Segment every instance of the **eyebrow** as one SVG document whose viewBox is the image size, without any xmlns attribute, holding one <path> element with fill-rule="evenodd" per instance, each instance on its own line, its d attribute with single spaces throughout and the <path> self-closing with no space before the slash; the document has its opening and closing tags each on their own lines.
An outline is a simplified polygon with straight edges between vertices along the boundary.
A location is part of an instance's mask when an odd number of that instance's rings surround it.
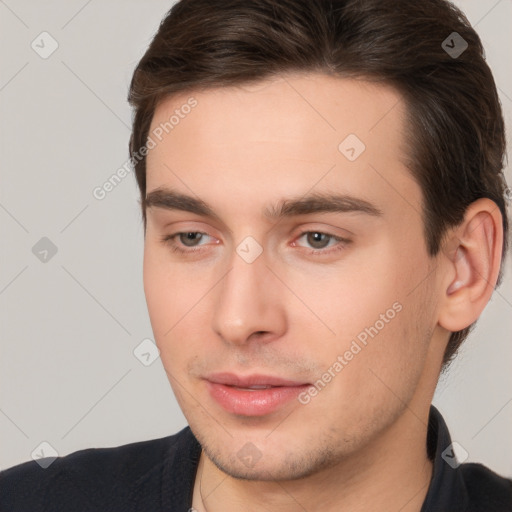
<svg viewBox="0 0 512 512">
<path fill-rule="evenodd" d="M 301 197 L 282 200 L 278 204 L 269 206 L 263 210 L 263 215 L 270 220 L 278 219 L 289 217 L 319 213 L 360 213 L 372 216 L 382 216 L 382 211 L 366 200 L 345 194 L 324 193 L 316 192 Z M 169 210 L 179 210 L 221 221 L 220 217 L 214 211 L 212 207 L 202 200 L 161 186 L 145 195 L 145 208 L 159 208 Z"/>
</svg>

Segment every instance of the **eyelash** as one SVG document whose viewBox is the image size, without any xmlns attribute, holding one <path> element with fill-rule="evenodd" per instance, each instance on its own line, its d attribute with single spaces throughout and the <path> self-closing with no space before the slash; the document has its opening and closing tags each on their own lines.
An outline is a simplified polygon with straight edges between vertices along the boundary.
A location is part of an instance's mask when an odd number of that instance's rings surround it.
<svg viewBox="0 0 512 512">
<path fill-rule="evenodd" d="M 330 254 L 345 249 L 346 246 L 351 243 L 351 240 L 320 231 L 311 230 L 302 231 L 298 236 L 297 240 L 308 234 L 319 234 L 327 236 L 331 240 L 339 242 L 334 248 L 329 250 L 321 249 L 310 249 L 304 248 L 309 255 L 320 255 Z M 165 245 L 171 248 L 172 251 L 182 254 L 190 254 L 200 252 L 204 249 L 200 247 L 195 247 L 184 249 L 176 244 L 175 239 L 182 235 L 189 233 L 199 234 L 209 236 L 207 233 L 197 231 L 193 232 L 188 231 L 186 232 L 179 232 L 162 237 L 161 242 Z"/>
<path fill-rule="evenodd" d="M 194 247 L 187 249 L 183 249 L 177 246 L 175 240 L 179 235 L 183 235 L 189 233 L 200 234 L 208 236 L 206 233 L 200 232 L 192 232 L 189 231 L 185 232 L 179 232 L 169 235 L 164 236 L 161 240 L 164 245 L 169 246 L 173 252 L 177 252 L 183 254 L 189 254 L 202 251 L 201 247 Z"/>
</svg>

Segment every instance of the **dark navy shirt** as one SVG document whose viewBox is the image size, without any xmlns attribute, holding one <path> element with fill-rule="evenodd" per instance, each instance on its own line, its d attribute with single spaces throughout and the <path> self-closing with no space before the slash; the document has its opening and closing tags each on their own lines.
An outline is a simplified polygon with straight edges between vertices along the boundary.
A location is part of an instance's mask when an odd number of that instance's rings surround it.
<svg viewBox="0 0 512 512">
<path fill-rule="evenodd" d="M 94 448 L 81 450 L 57 459 L 45 470 L 35 461 L 26 462 L 0 472 L 0 512 L 118 512 L 187 512 L 191 506 L 194 483 L 201 447 L 188 426 L 175 435 L 108 448 Z M 434 464 L 432 479 L 421 512 L 512 512 L 512 480 L 501 477 L 482 465 L 473 463 L 457 464 L 450 446 L 451 440 L 446 424 L 438 410 L 431 406 L 427 439 L 427 451 Z"/>
</svg>

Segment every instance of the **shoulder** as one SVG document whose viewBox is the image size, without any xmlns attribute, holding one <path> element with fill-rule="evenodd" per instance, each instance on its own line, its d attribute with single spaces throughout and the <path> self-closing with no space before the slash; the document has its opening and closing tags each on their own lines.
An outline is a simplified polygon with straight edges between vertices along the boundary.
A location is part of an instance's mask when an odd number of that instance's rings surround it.
<svg viewBox="0 0 512 512">
<path fill-rule="evenodd" d="M 153 475 L 157 478 L 167 456 L 172 453 L 173 447 L 185 438 L 188 427 L 175 435 L 113 447 L 84 449 L 56 459 L 45 469 L 38 462 L 32 461 L 25 462 L 0 472 L 0 510 L 15 512 L 35 512 L 69 510 L 77 511 L 86 510 L 119 510 L 119 504 L 127 502 L 134 487 L 141 481 Z"/>
<path fill-rule="evenodd" d="M 512 480 L 501 476 L 497 474 L 482 464 L 476 463 L 461 464 L 460 468 L 468 494 L 469 508 L 469 512 L 487 512 L 491 511 L 506 512 L 512 512 Z"/>
</svg>

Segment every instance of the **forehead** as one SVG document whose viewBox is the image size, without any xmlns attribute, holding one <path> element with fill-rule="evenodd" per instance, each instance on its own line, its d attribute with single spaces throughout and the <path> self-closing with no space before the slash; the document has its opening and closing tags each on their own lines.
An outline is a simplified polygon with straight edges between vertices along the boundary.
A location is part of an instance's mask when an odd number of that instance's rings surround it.
<svg viewBox="0 0 512 512">
<path fill-rule="evenodd" d="M 203 197 L 222 193 L 255 204 L 262 195 L 276 199 L 284 195 L 297 195 L 309 188 L 336 189 L 368 197 L 384 188 L 414 188 L 410 175 L 404 164 L 405 105 L 399 93 L 389 86 L 361 80 L 333 77 L 322 74 L 288 74 L 246 85 L 180 93 L 161 102 L 155 111 L 149 134 L 156 144 L 147 156 L 147 192 L 162 185 L 171 185 Z M 404 194 L 418 192 L 402 190 Z"/>
<path fill-rule="evenodd" d="M 207 132 L 212 143 L 221 138 L 241 138 L 240 128 L 249 135 L 250 130 L 255 133 L 268 132 L 269 136 L 287 135 L 279 131 L 286 127 L 290 136 L 304 135 L 312 139 L 338 137 L 351 131 L 368 140 L 369 136 L 377 134 L 392 123 L 400 131 L 402 127 L 404 104 L 399 93 L 392 87 L 382 83 L 374 83 L 361 79 L 340 78 L 316 73 L 288 73 L 246 85 L 222 87 L 176 94 L 161 101 L 155 110 L 150 132 L 171 121 L 172 126 L 165 131 L 178 136 L 185 124 L 199 136 Z M 188 108 L 192 98 L 197 102 L 197 106 Z M 290 131 L 292 124 L 296 129 Z M 382 125 L 385 117 L 387 121 Z"/>
</svg>

